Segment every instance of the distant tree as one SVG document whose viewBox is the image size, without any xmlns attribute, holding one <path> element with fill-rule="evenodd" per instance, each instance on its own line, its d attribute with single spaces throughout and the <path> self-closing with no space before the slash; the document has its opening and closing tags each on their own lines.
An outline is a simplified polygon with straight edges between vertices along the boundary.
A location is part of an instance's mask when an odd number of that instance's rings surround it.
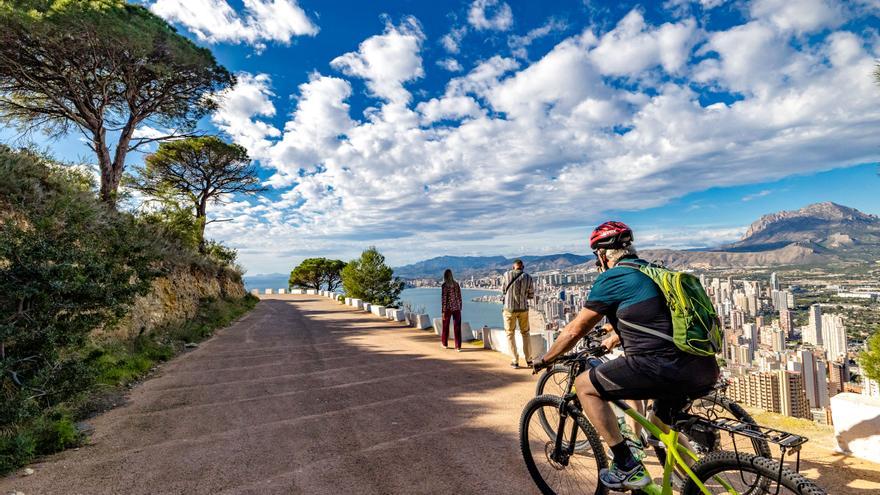
<svg viewBox="0 0 880 495">
<path fill-rule="evenodd" d="M 296 287 L 319 290 L 323 281 L 323 277 L 321 263 L 322 258 L 307 258 L 292 270 L 290 275 L 289 282 L 289 287 Z"/>
<path fill-rule="evenodd" d="M 289 281 L 290 287 L 299 287 L 320 290 L 326 289 L 332 291 L 337 289 L 341 282 L 341 274 L 343 269 L 346 265 L 344 261 L 324 258 L 308 258 L 292 270 Z"/>
<path fill-rule="evenodd" d="M 347 295 L 375 304 L 390 306 L 397 304 L 399 296 L 404 287 L 404 282 L 398 277 L 394 277 L 392 268 L 386 265 L 384 256 L 373 246 L 362 253 L 359 259 L 350 261 L 342 271 L 342 284 Z"/>
<path fill-rule="evenodd" d="M 346 265 L 345 261 L 326 259 L 324 266 L 324 278 L 323 282 L 327 290 L 334 291 L 342 284 L 342 272 Z"/>
<path fill-rule="evenodd" d="M 194 137 L 162 143 L 157 152 L 147 156 L 145 166 L 138 168 L 131 187 L 150 196 L 167 202 L 170 195 L 190 205 L 196 221 L 199 251 L 206 253 L 205 226 L 209 223 L 206 212 L 208 204 L 222 203 L 232 194 L 252 194 L 266 190 L 259 183 L 255 168 L 244 147 L 234 144 L 229 144 L 214 136 Z"/>
<path fill-rule="evenodd" d="M 122 0 L 0 0 L 0 119 L 17 124 L 24 133 L 38 128 L 54 136 L 64 135 L 72 129 L 80 130 L 97 157 L 101 172 L 100 198 L 115 208 L 118 188 L 123 175 L 127 153 L 149 143 L 190 134 L 200 118 L 217 107 L 212 95 L 234 83 L 234 77 L 216 61 L 210 50 L 197 46 L 143 6 L 130 4 Z M 148 126 L 149 132 L 138 135 L 135 131 Z"/>
<path fill-rule="evenodd" d="M 863 374 L 869 378 L 875 380 L 880 381 L 880 328 L 872 336 L 867 339 L 866 344 L 866 349 L 859 354 L 859 363 Z"/>
</svg>

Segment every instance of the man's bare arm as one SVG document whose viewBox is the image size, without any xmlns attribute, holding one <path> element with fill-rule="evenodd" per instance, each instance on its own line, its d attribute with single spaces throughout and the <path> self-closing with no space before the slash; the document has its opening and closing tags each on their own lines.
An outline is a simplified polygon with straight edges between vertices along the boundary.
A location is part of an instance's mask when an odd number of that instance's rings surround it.
<svg viewBox="0 0 880 495">
<path fill-rule="evenodd" d="M 545 363 L 551 362 L 570 349 L 600 321 L 604 316 L 590 309 L 584 308 L 580 312 L 575 319 L 564 328 L 554 343 L 545 355 L 540 359 Z"/>
</svg>

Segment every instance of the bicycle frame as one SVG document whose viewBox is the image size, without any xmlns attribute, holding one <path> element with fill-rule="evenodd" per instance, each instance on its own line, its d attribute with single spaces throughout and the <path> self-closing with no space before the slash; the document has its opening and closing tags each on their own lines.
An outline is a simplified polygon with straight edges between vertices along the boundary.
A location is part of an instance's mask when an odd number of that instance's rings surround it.
<svg viewBox="0 0 880 495">
<path fill-rule="evenodd" d="M 663 443 L 667 452 L 664 468 L 662 485 L 652 482 L 640 490 L 650 495 L 672 495 L 672 474 L 677 467 L 686 474 L 693 481 L 703 494 L 712 495 L 703 483 L 699 480 L 685 460 L 685 456 L 696 463 L 698 459 L 697 455 L 679 442 L 679 432 L 671 428 L 667 434 L 658 426 L 624 402 L 619 400 L 612 400 L 611 402 Z M 572 391 L 574 378 L 580 371 L 580 367 L 587 368 L 595 365 L 598 360 L 594 357 L 588 359 L 581 359 L 572 363 L 569 372 L 569 378 L 560 408 L 559 415 L 559 422 L 552 456 L 554 461 L 567 465 L 569 457 L 574 453 L 578 428 L 573 427 L 567 448 L 563 445 L 565 441 L 563 438 L 570 407 L 575 414 L 583 415 L 583 411 L 571 403 L 578 397 Z M 715 479 L 732 495 L 737 493 L 735 489 L 724 480 L 716 477 Z"/>
</svg>

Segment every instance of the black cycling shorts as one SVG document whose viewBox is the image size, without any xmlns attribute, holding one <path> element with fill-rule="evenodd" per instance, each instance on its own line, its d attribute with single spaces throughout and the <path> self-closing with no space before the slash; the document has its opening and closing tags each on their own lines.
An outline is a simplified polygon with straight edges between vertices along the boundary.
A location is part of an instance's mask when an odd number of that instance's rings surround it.
<svg viewBox="0 0 880 495">
<path fill-rule="evenodd" d="M 625 356 L 605 362 L 589 370 L 589 379 L 604 400 L 622 400 L 626 399 L 643 400 L 654 399 L 654 413 L 666 424 L 671 424 L 673 416 L 688 406 L 688 402 L 711 391 L 718 379 L 719 371 L 714 355 L 706 357 L 680 353 L 673 356 Z"/>
</svg>

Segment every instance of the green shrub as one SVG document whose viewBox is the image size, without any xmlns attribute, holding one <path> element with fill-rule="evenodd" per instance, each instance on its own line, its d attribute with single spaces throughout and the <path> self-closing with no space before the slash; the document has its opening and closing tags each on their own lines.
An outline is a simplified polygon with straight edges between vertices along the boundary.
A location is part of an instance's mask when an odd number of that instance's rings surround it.
<svg viewBox="0 0 880 495">
<path fill-rule="evenodd" d="M 96 200 L 88 175 L 68 167 L 63 167 L 31 152 L 14 152 L 0 145 L 0 348 L 0 376 L 4 377 L 4 395 L 23 398 L 22 405 L 35 400 L 42 409 L 52 407 L 71 395 L 90 388 L 90 375 L 76 353 L 84 347 L 91 331 L 124 315 L 135 297 L 148 292 L 152 280 L 160 274 L 163 241 L 129 214 L 113 212 Z M 0 427 L 22 419 L 18 412 L 1 407 Z"/>
<path fill-rule="evenodd" d="M 40 418 L 35 424 L 33 428 L 33 436 L 35 440 L 35 449 L 34 453 L 37 455 L 45 455 L 57 452 L 80 444 L 81 436 L 77 429 L 73 420 L 64 412 L 57 412 Z"/>
<path fill-rule="evenodd" d="M 8 432 L 0 432 L 0 474 L 8 472 L 21 466 L 32 460 L 36 452 L 36 441 L 30 431 L 10 431 Z"/>
<path fill-rule="evenodd" d="M 118 387 L 137 381 L 158 363 L 169 359 L 187 343 L 201 340 L 255 306 L 258 299 L 250 295 L 241 299 L 204 300 L 194 321 L 140 336 L 130 342 L 94 341 L 94 329 L 113 327 L 128 312 L 134 299 L 150 290 L 154 278 L 172 270 L 189 270 L 241 283 L 241 273 L 234 265 L 234 251 L 219 245 L 210 256 L 199 255 L 196 246 L 186 240 L 185 229 L 166 219 L 113 211 L 97 200 L 90 175 L 28 151 L 13 151 L 0 144 L 0 475 L 35 458 L 77 444 L 81 439 L 73 422 L 116 401 L 100 399 L 118 392 Z"/>
</svg>

